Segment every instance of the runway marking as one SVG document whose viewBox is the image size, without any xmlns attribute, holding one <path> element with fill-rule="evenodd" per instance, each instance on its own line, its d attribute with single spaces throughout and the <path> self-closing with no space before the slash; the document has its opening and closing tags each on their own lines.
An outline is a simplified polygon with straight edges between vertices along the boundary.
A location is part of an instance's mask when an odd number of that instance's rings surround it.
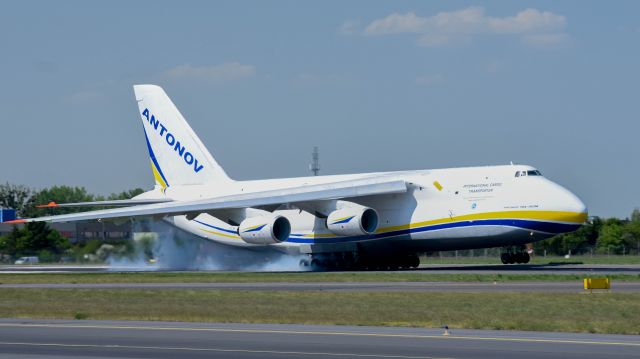
<svg viewBox="0 0 640 359">
<path fill-rule="evenodd" d="M 350 332 L 310 331 L 276 330 L 258 329 L 239 329 L 217 328 L 172 327 L 133 326 L 99 325 L 52 324 L 0 323 L 0 327 L 30 327 L 53 328 L 90 329 L 115 329 L 169 331 L 191 331 L 239 333 L 256 334 L 286 334 L 309 335 L 346 336 L 373 337 L 405 338 L 416 339 L 433 339 L 450 340 L 454 339 L 463 340 L 516 342 L 539 343 L 572 344 L 580 344 L 622 346 L 640 347 L 640 342 L 617 342 L 585 340 L 557 339 L 533 338 L 516 338 L 448 335 L 450 336 L 434 335 L 404 334 L 378 333 Z"/>
<path fill-rule="evenodd" d="M 418 356 L 390 355 L 376 354 L 341 353 L 321 352 L 280 351 L 270 350 L 229 349 L 213 348 L 172 347 L 144 346 L 122 345 L 112 344 L 114 345 L 82 344 L 43 343 L 15 342 L 0 342 L 0 346 L 3 345 L 8 346 L 12 345 L 19 346 L 34 346 L 57 347 L 88 348 L 130 349 L 155 350 L 180 351 L 220 352 L 228 352 L 258 354 L 298 355 L 315 356 L 354 357 L 378 358 L 397 359 L 453 359 L 444 357 Z"/>
</svg>

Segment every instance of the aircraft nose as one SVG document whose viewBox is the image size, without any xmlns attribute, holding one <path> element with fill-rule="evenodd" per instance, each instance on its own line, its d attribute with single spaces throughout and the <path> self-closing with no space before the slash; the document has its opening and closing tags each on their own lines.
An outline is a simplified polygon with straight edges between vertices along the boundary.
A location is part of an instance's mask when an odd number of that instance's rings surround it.
<svg viewBox="0 0 640 359">
<path fill-rule="evenodd" d="M 575 225 L 579 226 L 587 222 L 588 216 L 588 211 L 587 207 L 583 201 L 579 199 L 576 195 L 566 189 L 565 195 L 563 200 L 566 212 L 559 216 L 564 218 L 561 219 L 562 222 L 569 222 Z"/>
<path fill-rule="evenodd" d="M 588 215 L 588 211 L 587 207 L 583 201 L 573 193 L 560 185 L 554 183 L 552 187 L 555 187 L 551 194 L 553 194 L 551 200 L 553 204 L 552 207 L 555 207 L 559 211 L 571 213 L 576 220 L 580 219 L 582 222 L 586 221 Z"/>
<path fill-rule="evenodd" d="M 588 214 L 588 210 L 587 207 L 584 202 L 581 201 L 578 197 L 574 195 L 575 199 L 575 200 L 572 206 L 573 207 L 575 212 L 582 213 L 583 213 L 586 215 Z"/>
<path fill-rule="evenodd" d="M 588 210 L 584 202 L 583 202 L 575 195 L 571 192 L 571 197 L 566 200 L 567 204 L 568 212 L 575 213 L 582 223 L 586 222 L 588 215 Z"/>
<path fill-rule="evenodd" d="M 586 214 L 588 212 L 587 207 L 583 201 L 573 193 L 563 187 L 564 193 L 561 197 L 565 203 L 566 207 L 569 212 L 582 213 Z"/>
</svg>

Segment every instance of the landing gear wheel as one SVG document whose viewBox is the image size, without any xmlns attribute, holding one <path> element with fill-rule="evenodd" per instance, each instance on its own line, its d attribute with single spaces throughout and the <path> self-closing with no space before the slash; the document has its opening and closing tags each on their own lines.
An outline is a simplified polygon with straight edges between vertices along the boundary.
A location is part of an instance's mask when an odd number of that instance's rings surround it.
<svg viewBox="0 0 640 359">
<path fill-rule="evenodd" d="M 310 263 L 311 270 L 316 271 L 320 270 L 321 268 L 321 263 L 319 260 L 314 258 L 314 259 L 311 260 Z"/>
<path fill-rule="evenodd" d="M 511 250 L 501 254 L 501 262 L 504 264 L 515 264 L 513 263 L 524 264 L 529 263 L 530 259 L 530 255 L 524 251 L 515 251 Z"/>
<path fill-rule="evenodd" d="M 513 263 L 521 263 L 521 254 L 519 253 L 515 253 L 513 254 L 512 255 L 512 259 Z"/>
<path fill-rule="evenodd" d="M 410 258 L 409 263 L 409 267 L 414 268 L 418 268 L 420 264 L 420 260 L 418 256 L 419 255 L 412 255 Z"/>
</svg>

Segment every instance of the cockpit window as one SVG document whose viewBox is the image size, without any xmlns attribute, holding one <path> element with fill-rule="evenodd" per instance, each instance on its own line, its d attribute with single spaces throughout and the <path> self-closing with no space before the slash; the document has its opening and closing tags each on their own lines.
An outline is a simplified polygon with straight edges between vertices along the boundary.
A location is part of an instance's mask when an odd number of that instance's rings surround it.
<svg viewBox="0 0 640 359">
<path fill-rule="evenodd" d="M 541 172 L 537 170 L 530 170 L 526 171 L 516 171 L 515 176 L 515 177 L 534 176 L 542 176 Z"/>
</svg>

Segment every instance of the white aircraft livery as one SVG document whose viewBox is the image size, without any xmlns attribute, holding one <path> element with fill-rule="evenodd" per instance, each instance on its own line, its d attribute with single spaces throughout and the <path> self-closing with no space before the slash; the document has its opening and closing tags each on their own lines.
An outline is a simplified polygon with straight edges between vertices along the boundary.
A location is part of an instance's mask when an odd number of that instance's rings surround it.
<svg viewBox="0 0 640 359">
<path fill-rule="evenodd" d="M 526 244 L 578 229 L 587 220 L 587 209 L 581 200 L 568 190 L 544 177 L 536 168 L 524 165 L 512 165 L 374 173 L 244 181 L 231 180 L 205 147 L 161 87 L 153 85 L 135 85 L 134 89 L 156 185 L 154 189 L 128 200 L 57 204 L 51 206 L 113 206 L 113 208 L 77 213 L 15 220 L 19 222 L 39 221 L 60 222 L 96 220 L 161 219 L 183 230 L 211 241 L 255 250 L 270 248 L 293 254 L 306 254 L 300 265 L 319 268 L 388 269 L 418 267 L 418 254 L 427 251 L 504 247 L 503 263 L 525 263 L 529 261 Z"/>
</svg>

